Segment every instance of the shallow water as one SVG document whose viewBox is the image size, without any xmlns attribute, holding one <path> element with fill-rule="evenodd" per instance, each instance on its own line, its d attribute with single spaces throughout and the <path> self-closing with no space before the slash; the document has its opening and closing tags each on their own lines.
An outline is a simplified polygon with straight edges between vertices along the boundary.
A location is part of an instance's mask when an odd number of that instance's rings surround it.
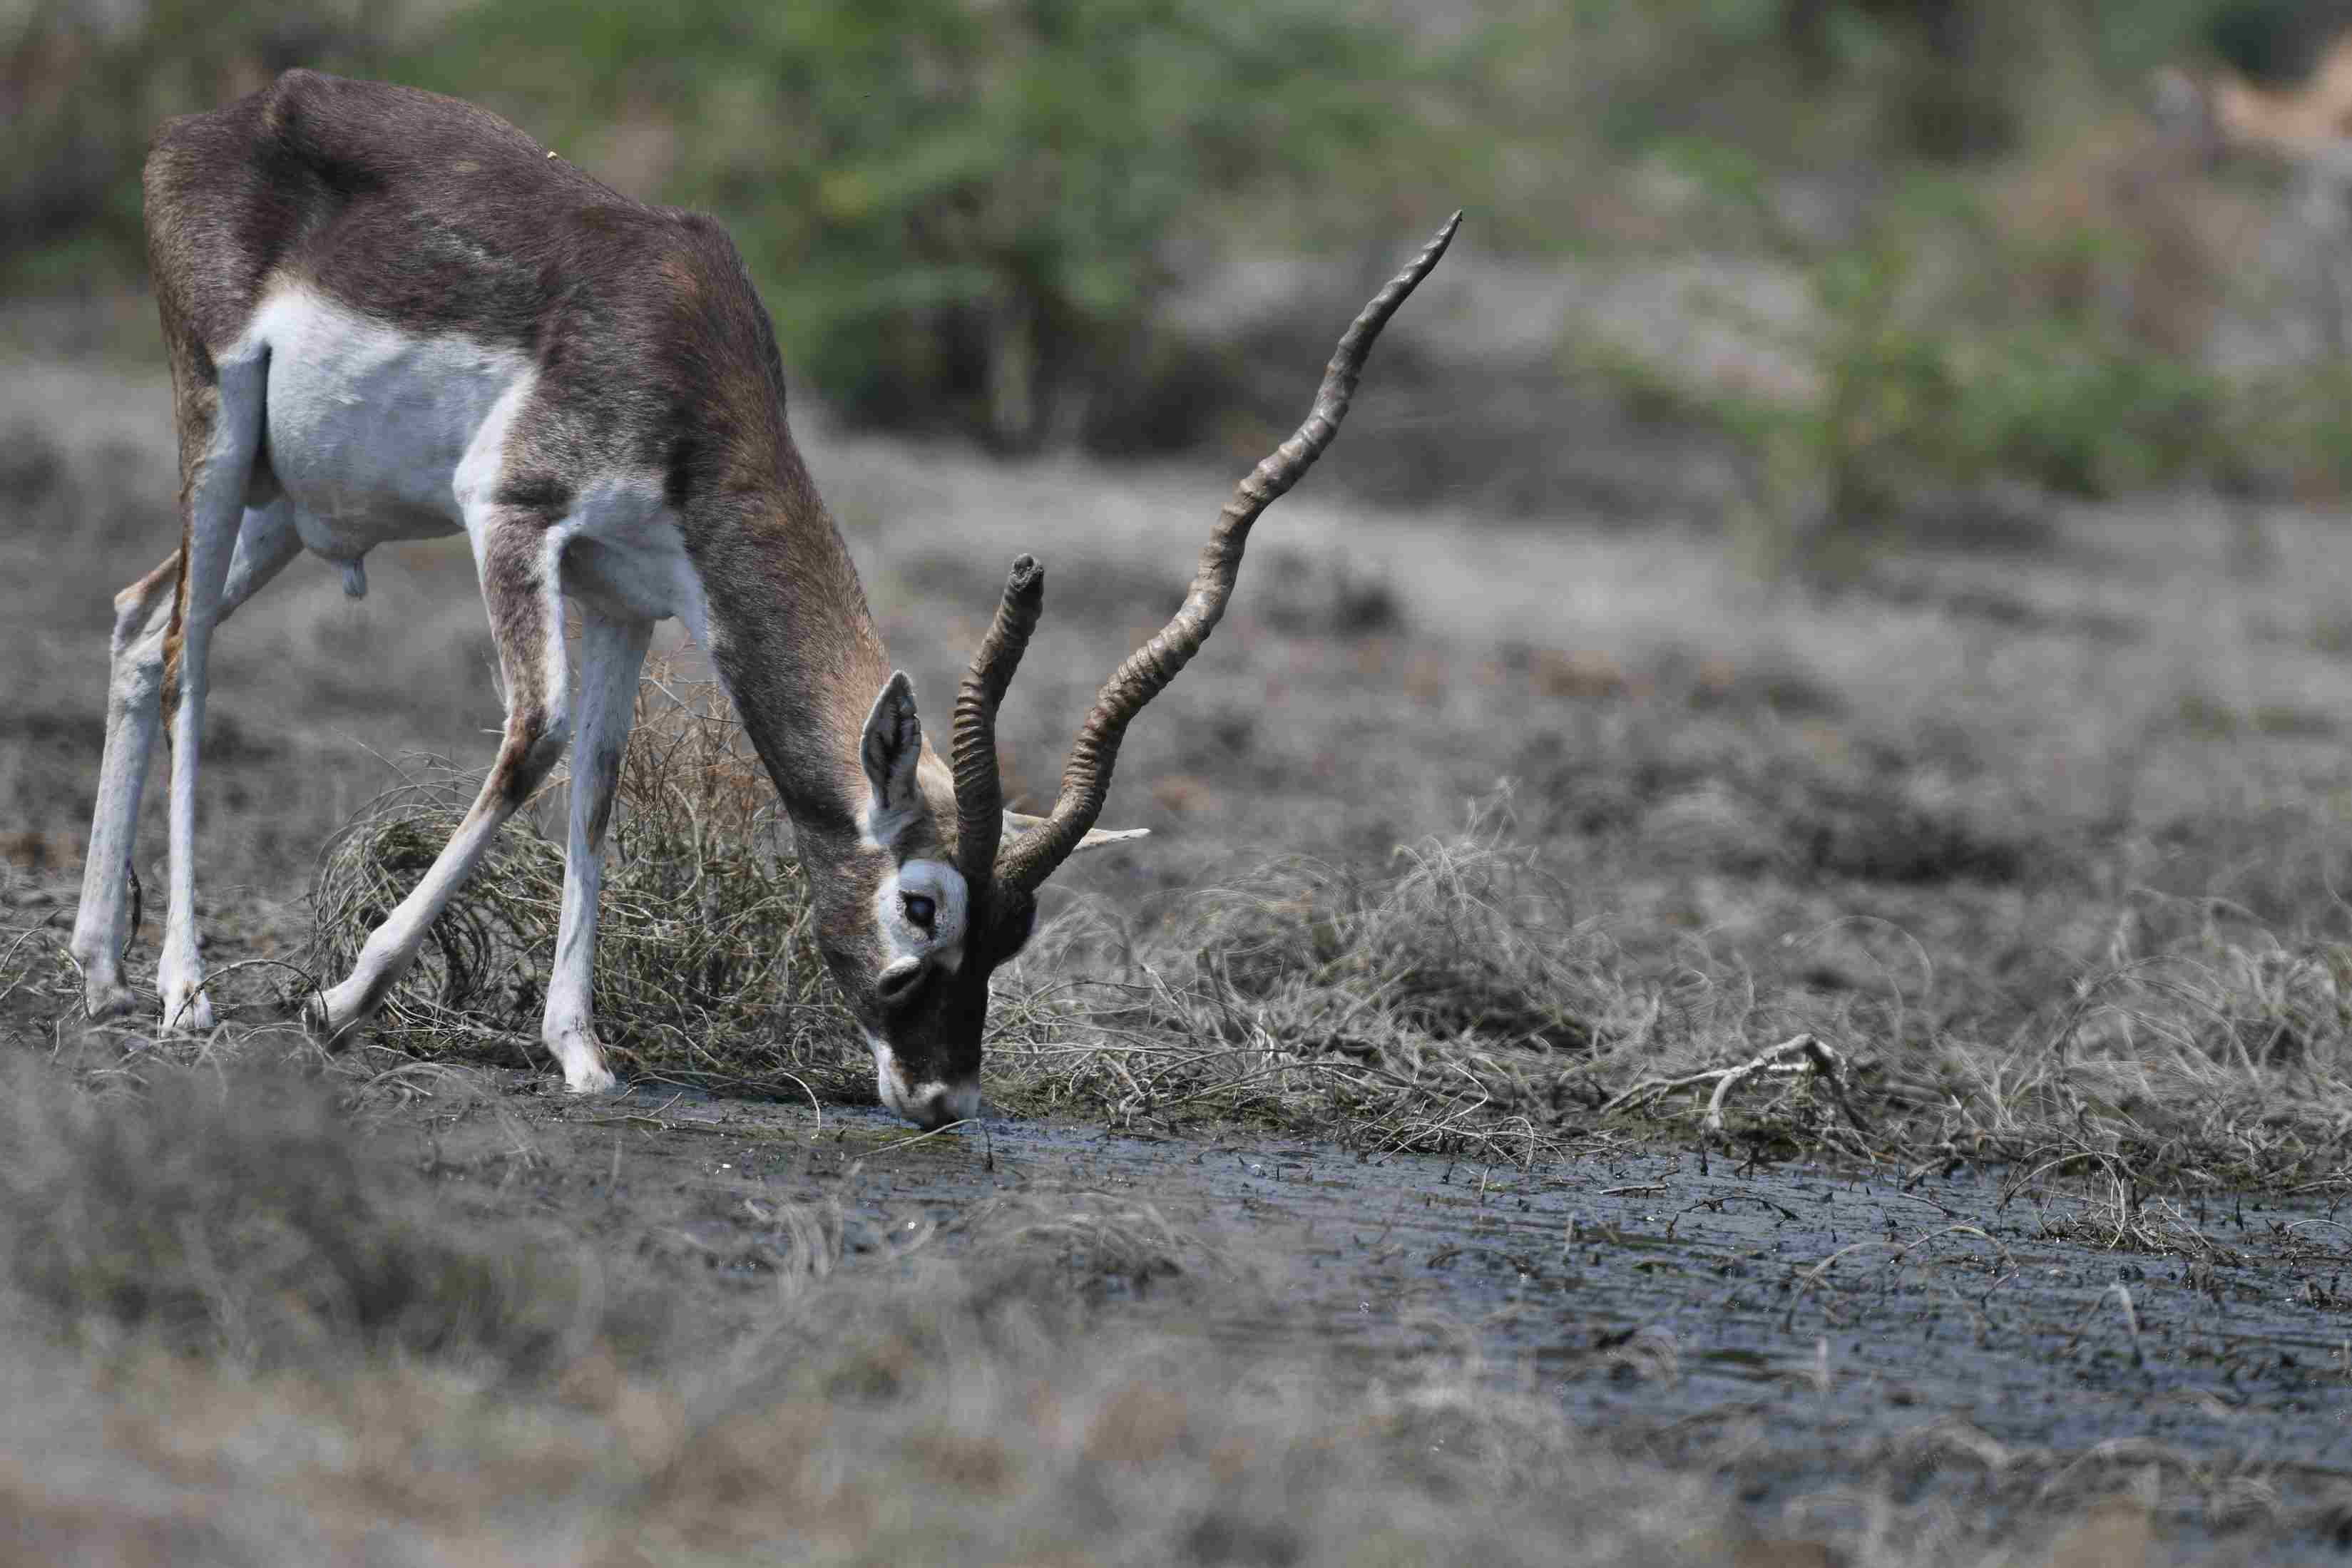
<svg viewBox="0 0 2352 1568">
<path fill-rule="evenodd" d="M 658 1225 L 720 1266 L 757 1274 L 778 1256 L 761 1218 L 783 1201 L 835 1207 L 847 1254 L 955 1242 L 957 1223 L 990 1198 L 1107 1194 L 1134 1200 L 1231 1249 L 1268 1260 L 1279 1311 L 1240 1307 L 1214 1331 L 1315 1339 L 1370 1362 L 1433 1346 L 1474 1354 L 1486 1376 L 1562 1400 L 1578 1424 L 1648 1452 L 1716 1468 L 1764 1515 L 1845 1478 L 1894 1476 L 1903 1497 L 1979 1517 L 2131 1479 L 2195 1537 L 2221 1531 L 2261 1560 L 2305 1561 L 2331 1528 L 2322 1505 L 2352 1495 L 2352 1213 L 2217 1196 L 2145 1202 L 2126 1228 L 2105 1180 L 1968 1168 L 1863 1173 L 1596 1143 L 1584 1156 L 1528 1170 L 1402 1155 L 1370 1156 L 1294 1139 L 1160 1140 L 1064 1124 L 1003 1121 L 919 1139 L 879 1113 L 765 1104 L 642 1089 L 600 1112 L 547 1100 L 541 1134 L 586 1145 L 553 1166 L 601 1173 L 605 1148 L 628 1206 L 675 1209 Z"/>
</svg>

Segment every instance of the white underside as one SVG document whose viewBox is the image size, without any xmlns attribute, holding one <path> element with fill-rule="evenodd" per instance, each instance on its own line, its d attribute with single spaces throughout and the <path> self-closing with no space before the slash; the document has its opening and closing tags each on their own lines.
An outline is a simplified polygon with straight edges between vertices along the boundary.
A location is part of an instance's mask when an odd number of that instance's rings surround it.
<svg viewBox="0 0 2352 1568">
<path fill-rule="evenodd" d="M 268 464 L 293 508 L 295 527 L 305 549 L 347 568 L 347 586 L 364 587 L 353 569 L 374 548 L 392 541 L 476 532 L 489 517 L 514 426 L 530 404 L 537 375 L 524 354 L 454 337 L 413 338 L 299 287 L 272 292 L 257 312 L 238 355 L 267 354 L 266 413 Z M 562 523 L 563 591 L 616 620 L 656 622 L 680 617 L 698 643 L 708 639 L 703 597 L 657 473 L 563 476 L 578 488 L 574 508 Z"/>
</svg>

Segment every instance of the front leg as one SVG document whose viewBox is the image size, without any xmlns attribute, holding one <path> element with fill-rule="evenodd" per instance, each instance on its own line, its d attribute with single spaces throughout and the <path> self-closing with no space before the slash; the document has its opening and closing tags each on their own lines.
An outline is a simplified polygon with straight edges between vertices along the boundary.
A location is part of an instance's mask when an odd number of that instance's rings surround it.
<svg viewBox="0 0 2352 1568">
<path fill-rule="evenodd" d="M 413 962 L 436 920 L 474 872 L 500 827 L 541 784 L 563 751 L 569 734 L 567 683 L 559 582 L 562 535 L 533 516 L 492 516 L 469 526 L 507 692 L 507 713 L 500 749 L 474 805 L 421 881 L 366 941 L 352 975 L 305 1009 L 312 1028 L 332 1044 L 372 1016 Z"/>
<path fill-rule="evenodd" d="M 558 938 L 542 1023 L 542 1040 L 562 1068 L 567 1088 L 575 1092 L 609 1092 L 615 1084 L 592 1026 L 592 991 L 601 876 L 601 854 L 631 724 L 639 674 L 650 641 L 650 622 L 614 621 L 583 605 L 579 700 L 580 726 L 573 751 L 565 876 Z"/>
</svg>

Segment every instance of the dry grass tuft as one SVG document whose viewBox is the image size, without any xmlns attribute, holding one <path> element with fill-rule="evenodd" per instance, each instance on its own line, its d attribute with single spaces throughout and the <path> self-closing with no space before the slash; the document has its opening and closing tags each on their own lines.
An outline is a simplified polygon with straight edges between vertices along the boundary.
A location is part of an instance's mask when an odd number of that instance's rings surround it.
<svg viewBox="0 0 2352 1568">
<path fill-rule="evenodd" d="M 1454 1149 L 1483 1140 L 1519 1159 L 1551 1145 L 1563 1081 L 1589 1069 L 1597 1040 L 1641 1032 L 1625 988 L 1608 976 L 1606 946 L 1573 923 L 1565 895 L 1512 839 L 1506 804 L 1479 808 L 1465 835 L 1398 851 L 1395 875 L 1376 879 L 1310 862 L 1276 862 L 1243 883 L 1199 897 L 1138 945 L 1086 909 L 1054 924 L 1001 983 L 991 1045 L 991 1094 L 998 1103 L 1032 1110 L 1069 1106 L 1120 1122 L 1216 1114 L 1273 1121 L 1390 1147 Z M 601 1034 L 617 1060 L 637 1071 L 810 1082 L 835 1097 L 863 1098 L 864 1072 L 839 1051 L 849 1036 L 810 938 L 804 880 L 782 839 L 772 794 L 714 687 L 655 680 L 641 689 L 604 888 L 594 1003 Z M 426 1052 L 503 1056 L 534 1033 L 562 907 L 562 845 L 555 835 L 520 820 L 449 907 L 377 1026 L 387 1042 Z M 445 770 L 383 796 L 326 851 L 315 885 L 317 975 L 347 972 L 370 932 L 419 879 L 472 801 L 472 781 Z"/>
<path fill-rule="evenodd" d="M 1637 1033 L 1642 1024 L 1611 970 L 1607 944 L 1573 920 L 1565 894 L 1510 836 L 1507 813 L 1493 802 L 1475 812 L 1467 833 L 1398 850 L 1385 878 L 1305 861 L 1276 862 L 1238 884 L 1200 894 L 1140 938 L 1129 938 L 1097 910 L 1070 916 L 1042 934 L 1020 972 L 1086 977 L 1021 998 L 994 1041 L 998 1095 L 1020 1103 L 1079 1105 L 1118 1122 L 1232 1116 L 1340 1133 L 1362 1145 L 1452 1150 L 1484 1141 L 1515 1160 L 1553 1145 L 1564 1085 L 1591 1068 L 1597 1045 Z"/>
<path fill-rule="evenodd" d="M 2338 946 L 2205 901 L 2130 894 L 2096 966 L 2053 967 L 2063 998 L 1988 1021 L 1979 999 L 1946 988 L 1916 1000 L 1772 984 L 1696 940 L 1636 958 L 1585 921 L 1518 832 L 1507 795 L 1476 807 L 1465 833 L 1398 850 L 1381 874 L 1302 860 L 1276 862 L 1137 927 L 1089 904 L 1054 920 L 998 983 L 987 1061 L 991 1103 L 1019 1113 L 1066 1111 L 1121 1126 L 1238 1120 L 1335 1137 L 1360 1148 L 1427 1150 L 1524 1163 L 1563 1153 L 1596 1117 L 1693 1132 L 1711 1115 L 1707 1089 L 1775 1040 L 1806 1034 L 1855 1071 L 1838 1094 L 1793 1073 L 1726 1098 L 1711 1134 L 1911 1163 L 1938 1155 L 2116 1168 L 2161 1190 L 2189 1176 L 2263 1183 L 2335 1175 L 2352 1148 L 2352 978 Z M 797 1084 L 824 1097 L 864 1100 L 866 1075 L 810 940 L 804 882 L 782 840 L 772 796 L 715 688 L 648 682 L 623 774 L 596 977 L 599 1026 L 617 1058 L 640 1072 Z M 386 1009 L 384 1038 L 420 1053 L 504 1057 L 534 1034 L 562 902 L 561 841 L 522 822 L 436 926 L 424 959 Z M 385 796 L 331 847 L 317 881 L 319 974 L 338 973 L 437 852 L 472 797 L 471 782 L 446 773 Z"/>
<path fill-rule="evenodd" d="M 2106 963 L 2079 978 L 2073 1001 L 2053 1023 L 2006 1051 L 1951 1045 L 1943 1059 L 1972 1089 L 1949 1104 L 1968 1113 L 1987 1150 L 2038 1161 L 2065 1155 L 2128 1173 L 2135 1181 L 2267 1184 L 2316 1177 L 2341 1187 L 2352 1141 L 2352 979 L 2340 942 L 2271 930 L 2247 919 L 2221 917 L 2208 900 L 2147 903 L 2118 922 Z"/>
<path fill-rule="evenodd" d="M 593 1001 L 600 1036 L 617 1065 L 641 1071 L 698 1072 L 736 1078 L 822 1080 L 836 1092 L 855 1092 L 835 1051 L 845 1027 L 812 939 L 806 883 L 788 849 L 774 793 L 715 684 L 671 681 L 659 673 L 641 685 L 606 853 Z M 506 1054 L 511 1036 L 535 1039 L 560 918 L 563 870 L 563 774 L 499 837 L 481 869 L 436 924 L 416 966 L 389 998 L 377 1028 L 389 1042 L 434 1052 Z M 369 934 L 423 875 L 472 804 L 478 780 L 441 768 L 379 798 L 324 852 L 313 888 L 318 930 L 310 967 L 321 977 L 348 973 Z"/>
</svg>

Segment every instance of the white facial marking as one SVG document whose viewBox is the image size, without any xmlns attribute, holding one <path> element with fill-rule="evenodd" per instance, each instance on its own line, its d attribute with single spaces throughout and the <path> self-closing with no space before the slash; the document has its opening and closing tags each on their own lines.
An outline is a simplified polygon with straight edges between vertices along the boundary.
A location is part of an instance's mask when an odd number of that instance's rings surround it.
<svg viewBox="0 0 2352 1568">
<path fill-rule="evenodd" d="M 887 1109 L 903 1115 L 902 1091 L 894 1054 L 889 1045 L 877 1035 L 869 1030 L 865 1034 L 875 1061 L 877 1097 Z"/>
<path fill-rule="evenodd" d="M 870 802 L 861 822 L 861 835 L 866 848 L 887 851 L 902 832 L 916 821 L 917 808 L 911 803 L 896 809 L 877 809 Z"/>
<path fill-rule="evenodd" d="M 885 1108 L 907 1119 L 933 1128 L 973 1117 L 980 1108 L 980 1092 L 977 1082 L 950 1086 L 935 1081 L 911 1086 L 905 1084 L 890 1045 L 870 1030 L 865 1035 L 875 1060 L 877 1097 Z"/>
<path fill-rule="evenodd" d="M 980 1103 L 980 1090 L 976 1082 L 948 1087 L 935 1083 L 919 1086 L 911 1097 L 918 1104 L 935 1100 L 940 1101 L 938 1124 L 943 1125 L 948 1123 L 970 1119 L 977 1113 Z"/>
<path fill-rule="evenodd" d="M 909 860 L 884 878 L 875 898 L 876 918 L 887 944 L 890 960 L 917 955 L 954 973 L 961 966 L 969 894 L 962 874 L 944 861 Z M 909 915 L 909 899 L 928 901 L 931 914 L 928 930 Z"/>
</svg>

